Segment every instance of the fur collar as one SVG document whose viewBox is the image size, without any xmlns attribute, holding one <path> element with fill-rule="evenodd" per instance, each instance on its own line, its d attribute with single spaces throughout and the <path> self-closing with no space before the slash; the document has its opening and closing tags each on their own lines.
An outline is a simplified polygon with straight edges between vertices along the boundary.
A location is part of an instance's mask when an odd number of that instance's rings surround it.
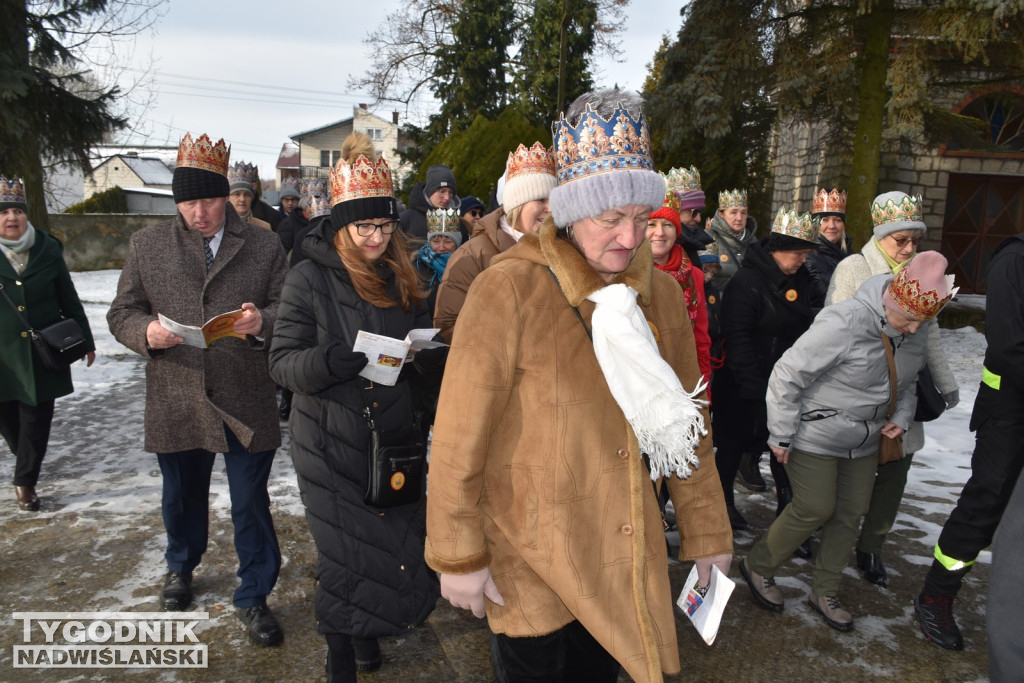
<svg viewBox="0 0 1024 683">
<path fill-rule="evenodd" d="M 571 242 L 558 235 L 558 231 L 550 215 L 537 234 L 525 234 L 514 247 L 495 258 L 493 263 L 510 258 L 522 258 L 550 268 L 554 273 L 564 294 L 572 307 L 579 307 L 588 295 L 610 284 L 624 283 L 638 292 L 642 306 L 650 306 L 653 258 L 649 242 L 644 240 L 626 269 L 617 275 L 611 283 L 606 283 L 596 272 Z"/>
</svg>

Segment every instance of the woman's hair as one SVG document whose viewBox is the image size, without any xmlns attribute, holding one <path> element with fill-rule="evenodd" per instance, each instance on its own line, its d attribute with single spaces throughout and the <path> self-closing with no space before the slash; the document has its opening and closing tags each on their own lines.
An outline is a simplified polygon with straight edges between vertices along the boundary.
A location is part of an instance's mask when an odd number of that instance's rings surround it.
<svg viewBox="0 0 1024 683">
<path fill-rule="evenodd" d="M 509 226 L 520 232 L 526 232 L 517 227 L 518 220 L 524 205 L 520 205 L 512 209 L 504 214 L 505 219 Z"/>
<path fill-rule="evenodd" d="M 395 230 L 380 260 L 390 266 L 394 273 L 399 297 L 398 301 L 391 298 L 388 293 L 385 280 L 377 273 L 373 262 L 366 259 L 362 252 L 353 242 L 347 226 L 339 226 L 334 238 L 334 246 L 344 266 L 348 272 L 356 292 L 362 299 L 379 308 L 390 308 L 400 305 L 406 311 L 412 311 L 428 294 L 421 289 L 421 283 L 409 257 L 404 232 L 400 229 Z"/>
</svg>

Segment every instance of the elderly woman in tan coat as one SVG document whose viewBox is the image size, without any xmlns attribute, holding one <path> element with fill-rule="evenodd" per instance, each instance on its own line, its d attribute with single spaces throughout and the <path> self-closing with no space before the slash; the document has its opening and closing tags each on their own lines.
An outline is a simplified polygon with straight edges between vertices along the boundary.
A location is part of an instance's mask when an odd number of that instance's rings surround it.
<svg viewBox="0 0 1024 683">
<path fill-rule="evenodd" d="M 664 198 L 664 182 L 652 169 L 646 124 L 633 99 L 615 90 L 581 96 L 558 123 L 555 143 L 560 182 L 550 196 L 552 215 L 537 235 L 526 235 L 479 276 L 459 317 L 445 375 L 433 440 L 428 505 L 426 559 L 441 575 L 442 596 L 488 620 L 496 679 L 616 681 L 621 666 L 637 681 L 658 681 L 680 667 L 661 516 L 650 479 L 665 476 L 680 520 L 681 559 L 695 559 L 702 585 L 707 585 L 714 565 L 728 572 L 732 550 L 732 538 L 709 436 L 704 395 L 692 331 L 679 285 L 668 275 L 653 269 L 651 251 L 644 238 L 648 213 Z M 577 145 L 584 130 L 601 137 L 598 145 Z M 608 158 L 615 157 L 617 170 L 593 174 Z"/>
</svg>

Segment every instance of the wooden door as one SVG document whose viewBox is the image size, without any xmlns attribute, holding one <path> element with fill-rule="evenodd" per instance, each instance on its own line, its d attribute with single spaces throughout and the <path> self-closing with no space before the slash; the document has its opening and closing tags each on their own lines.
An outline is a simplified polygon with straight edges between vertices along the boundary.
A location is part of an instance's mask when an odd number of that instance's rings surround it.
<svg viewBox="0 0 1024 683">
<path fill-rule="evenodd" d="M 963 174 L 950 174 L 947 189 L 946 210 L 940 250 L 950 263 L 949 272 L 954 275 L 962 293 L 985 294 L 985 273 L 992 253 L 1004 239 L 1024 230 L 1024 177 Z"/>
</svg>

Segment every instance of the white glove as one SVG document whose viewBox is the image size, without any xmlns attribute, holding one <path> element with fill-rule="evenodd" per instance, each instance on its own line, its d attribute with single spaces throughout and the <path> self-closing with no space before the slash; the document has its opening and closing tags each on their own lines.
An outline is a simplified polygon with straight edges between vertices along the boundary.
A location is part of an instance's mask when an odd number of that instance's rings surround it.
<svg viewBox="0 0 1024 683">
<path fill-rule="evenodd" d="M 499 605 L 504 606 L 504 601 L 493 580 L 489 568 L 485 568 L 475 572 L 459 575 L 441 573 L 440 578 L 441 596 L 449 600 L 454 607 L 471 610 L 475 617 L 482 618 L 486 615 L 484 597 Z"/>
<path fill-rule="evenodd" d="M 715 556 L 695 559 L 698 573 L 698 583 L 701 588 L 706 588 L 710 583 L 713 566 L 717 566 L 723 574 L 728 575 L 730 569 L 732 558 L 732 554 L 723 554 Z"/>
</svg>

